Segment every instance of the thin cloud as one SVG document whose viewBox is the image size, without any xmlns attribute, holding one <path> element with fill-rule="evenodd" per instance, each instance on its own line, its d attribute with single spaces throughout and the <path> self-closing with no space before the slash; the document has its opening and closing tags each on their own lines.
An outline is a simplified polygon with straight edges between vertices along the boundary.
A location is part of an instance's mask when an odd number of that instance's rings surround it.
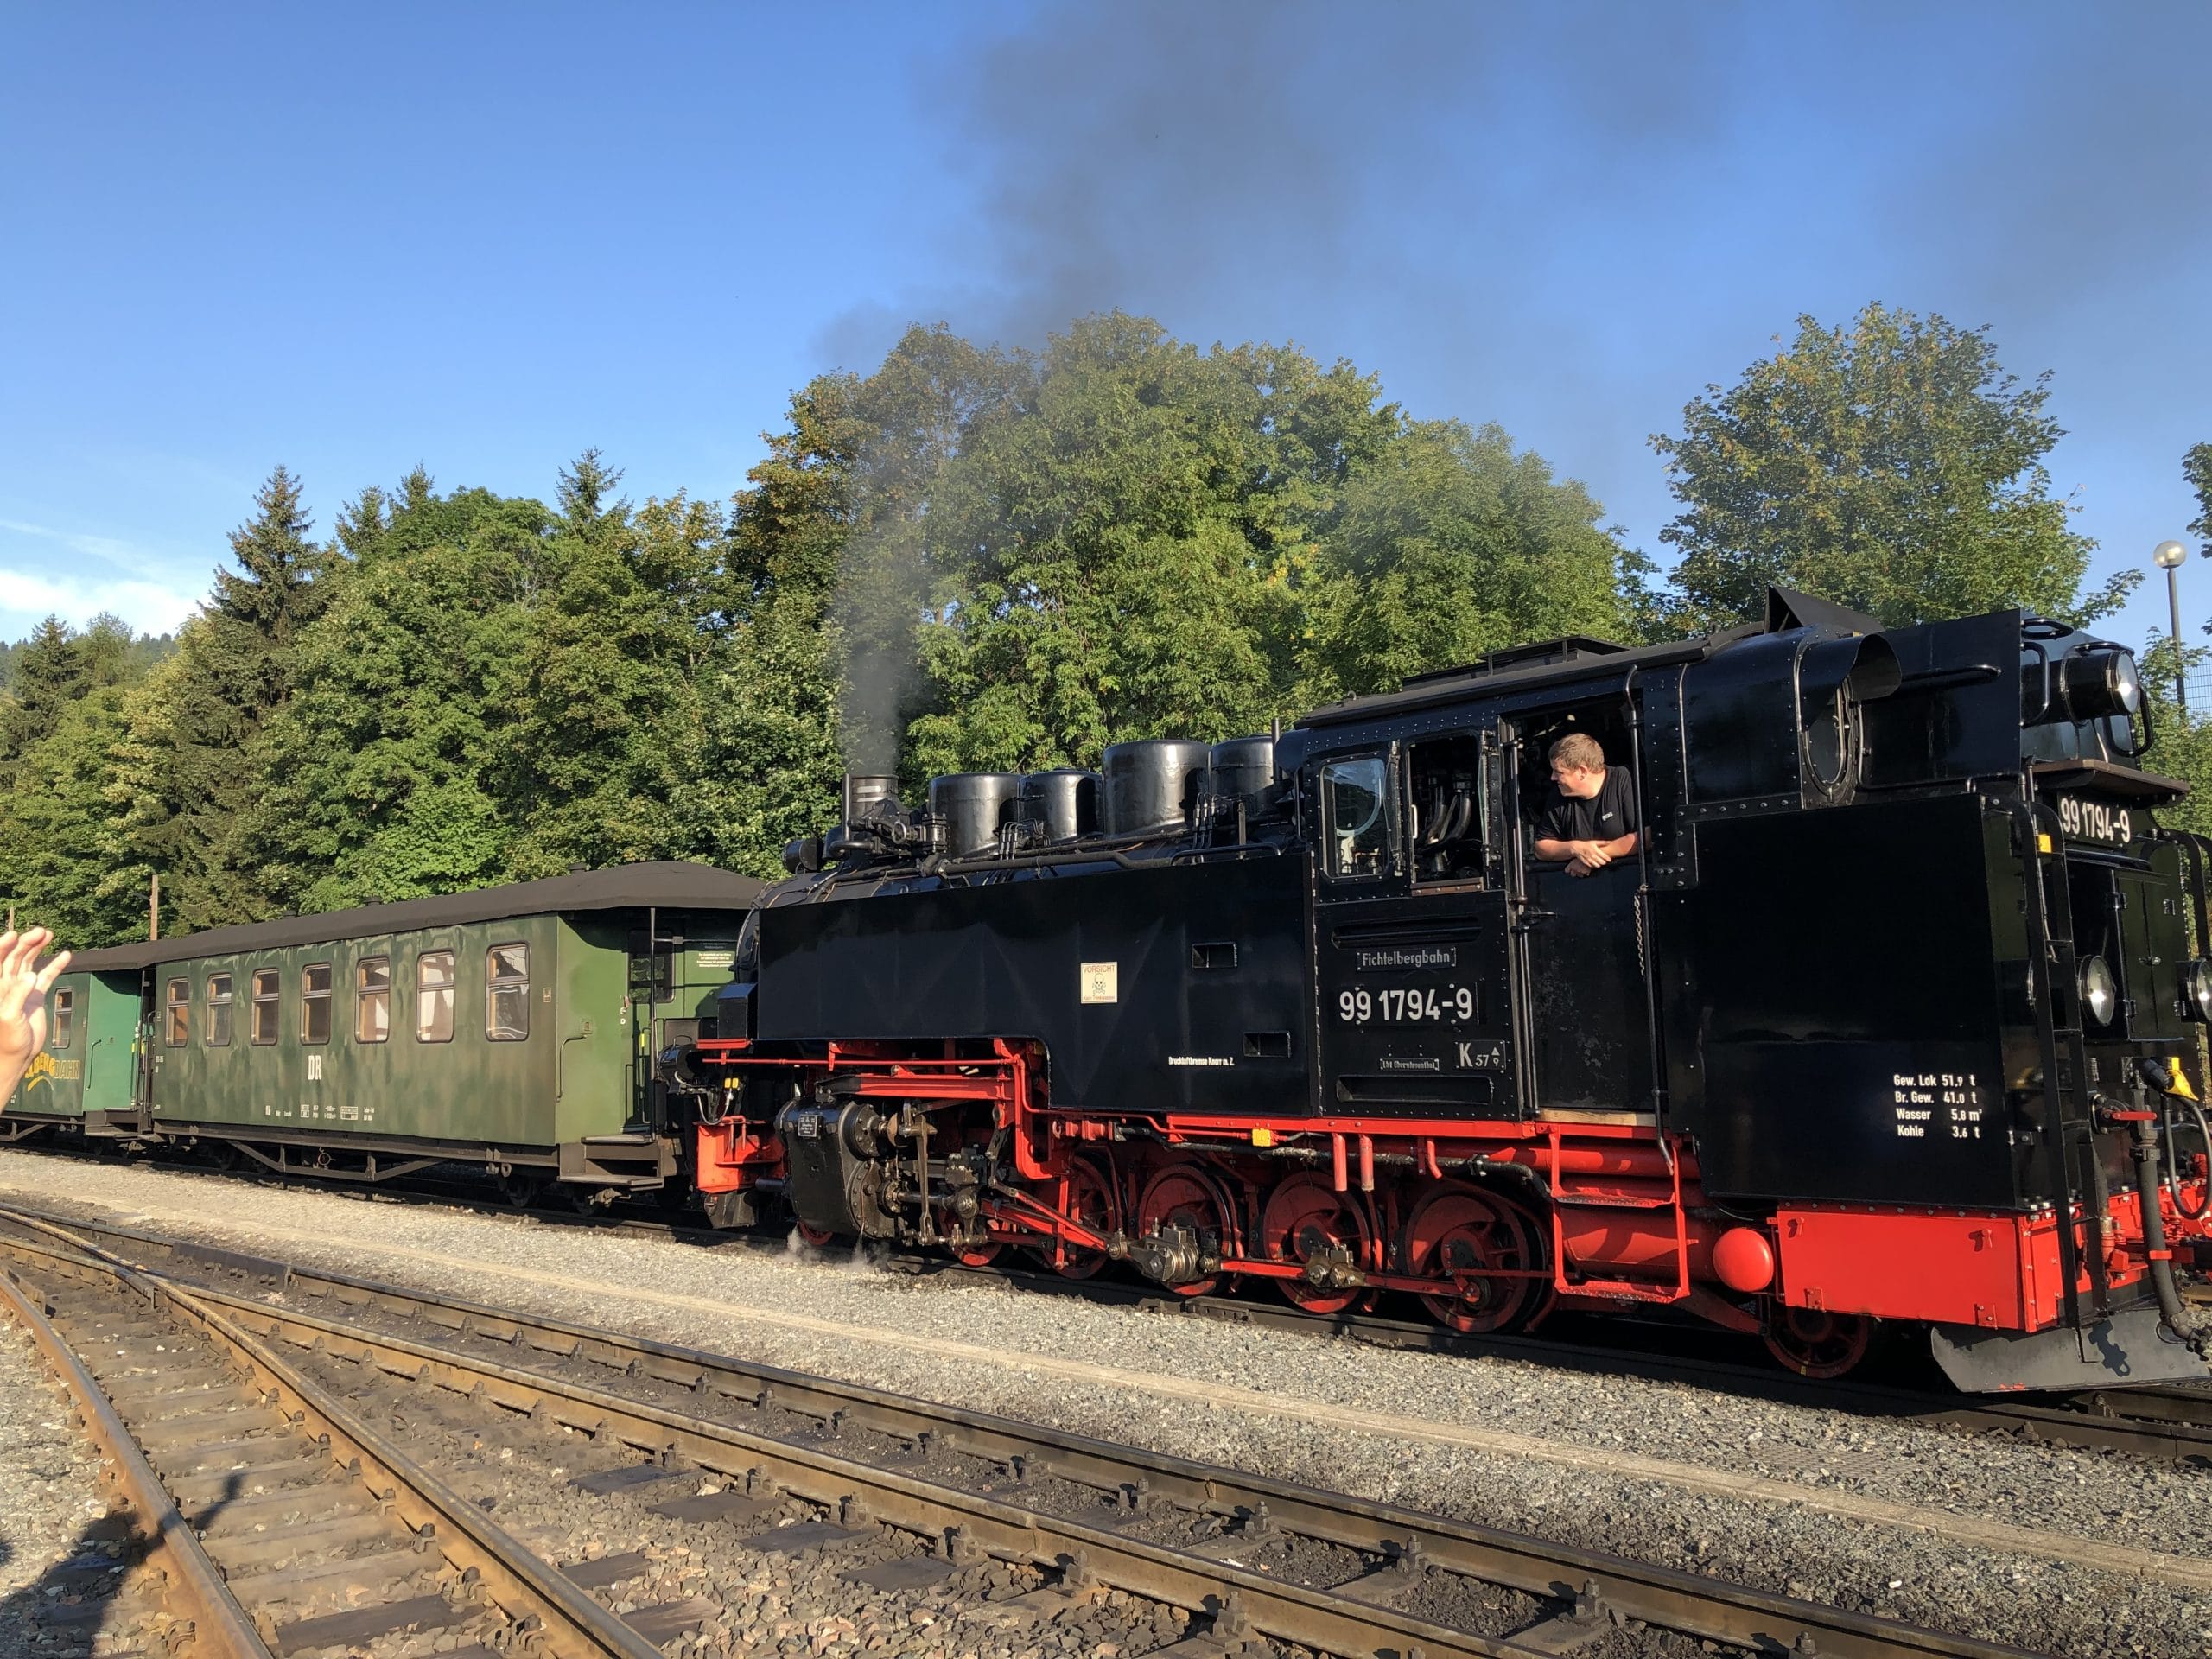
<svg viewBox="0 0 2212 1659">
<path fill-rule="evenodd" d="M 60 529 L 18 520 L 0 518 L 0 531 L 57 542 L 75 551 L 121 566 L 141 566 L 152 561 L 155 556 L 138 545 L 124 539 Z"/>
<path fill-rule="evenodd" d="M 153 582 L 132 580 L 92 580 L 65 583 L 21 570 L 0 569 L 0 615 L 36 620 L 52 614 L 80 626 L 102 612 L 115 614 L 140 633 L 171 632 L 198 608 L 198 596 Z"/>
</svg>

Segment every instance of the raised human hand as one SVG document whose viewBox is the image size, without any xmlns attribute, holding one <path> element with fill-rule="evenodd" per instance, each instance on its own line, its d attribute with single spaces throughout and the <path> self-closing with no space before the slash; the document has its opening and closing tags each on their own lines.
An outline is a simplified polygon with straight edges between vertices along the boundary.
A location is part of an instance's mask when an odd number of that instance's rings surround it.
<svg viewBox="0 0 2212 1659">
<path fill-rule="evenodd" d="M 53 941 L 53 934 L 43 927 L 32 927 L 19 933 L 12 930 L 0 935 L 0 1103 L 11 1093 L 47 1038 L 47 995 L 55 979 L 67 968 L 71 954 L 62 952 L 40 969 L 38 957 Z"/>
</svg>

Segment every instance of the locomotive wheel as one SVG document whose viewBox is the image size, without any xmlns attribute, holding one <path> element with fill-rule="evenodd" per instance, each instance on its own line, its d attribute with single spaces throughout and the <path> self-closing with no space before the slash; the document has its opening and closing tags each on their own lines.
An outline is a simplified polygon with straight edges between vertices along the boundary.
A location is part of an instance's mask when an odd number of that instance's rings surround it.
<svg viewBox="0 0 2212 1659">
<path fill-rule="evenodd" d="M 794 1230 L 798 1237 L 809 1246 L 817 1249 L 827 1249 L 835 1243 L 838 1236 L 830 1230 L 814 1227 L 804 1221 L 794 1218 Z"/>
<path fill-rule="evenodd" d="M 1091 1159 L 1077 1156 L 1071 1160 L 1067 1172 L 1065 1213 L 1095 1234 L 1109 1237 L 1120 1229 L 1120 1207 L 1109 1174 Z M 1104 1251 L 1078 1247 L 1062 1239 L 1051 1245 L 1037 1247 L 1034 1252 L 1044 1264 L 1065 1278 L 1080 1281 L 1094 1277 L 1109 1260 Z"/>
<path fill-rule="evenodd" d="M 1269 1197 L 1262 1214 L 1261 1246 L 1268 1259 L 1301 1264 L 1325 1252 L 1344 1260 L 1353 1268 L 1364 1268 L 1374 1265 L 1374 1233 L 1364 1206 L 1351 1194 L 1336 1192 L 1329 1180 L 1317 1174 L 1305 1173 L 1285 1180 Z M 1299 1277 L 1272 1281 L 1290 1302 L 1308 1312 L 1326 1316 L 1339 1313 L 1368 1298 L 1365 1287 L 1327 1288 Z"/>
<path fill-rule="evenodd" d="M 1201 1240 L 1211 1235 L 1224 1255 L 1233 1249 L 1232 1214 L 1224 1193 L 1211 1175 L 1194 1162 L 1176 1162 L 1161 1168 L 1147 1182 L 1139 1201 L 1135 1232 L 1139 1238 L 1177 1228 L 1185 1229 Z M 1224 1275 L 1217 1273 L 1163 1287 L 1177 1295 L 1193 1297 L 1210 1294 L 1220 1287 Z"/>
<path fill-rule="evenodd" d="M 1410 1273 L 1449 1278 L 1456 1287 L 1455 1294 L 1427 1294 L 1421 1298 L 1437 1321 L 1462 1334 L 1485 1334 L 1514 1328 L 1535 1311 L 1546 1286 L 1541 1279 L 1497 1277 L 1498 1270 L 1532 1270 L 1542 1265 L 1534 1223 L 1515 1205 L 1468 1185 L 1452 1183 L 1435 1186 L 1416 1204 L 1405 1225 L 1403 1258 Z"/>
<path fill-rule="evenodd" d="M 1764 1334 L 1765 1345 L 1778 1362 L 1797 1375 L 1816 1379 L 1829 1379 L 1845 1375 L 1864 1359 L 1870 1346 L 1874 1321 L 1859 1314 L 1837 1314 L 1821 1310 L 1789 1307 L 1776 1309 Z"/>
<path fill-rule="evenodd" d="M 980 1268 L 991 1265 L 1001 1255 L 1003 1246 L 998 1240 L 987 1239 L 980 1243 L 945 1246 L 951 1257 L 963 1267 Z M 963 1225 L 957 1213 L 948 1207 L 938 1207 L 932 1212 L 941 1243 L 958 1232 Z"/>
</svg>

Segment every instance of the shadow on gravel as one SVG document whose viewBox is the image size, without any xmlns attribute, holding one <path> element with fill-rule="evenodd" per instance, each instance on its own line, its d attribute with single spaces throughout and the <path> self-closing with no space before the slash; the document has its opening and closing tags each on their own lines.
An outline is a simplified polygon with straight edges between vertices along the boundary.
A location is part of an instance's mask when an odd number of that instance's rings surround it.
<svg viewBox="0 0 2212 1659">
<path fill-rule="evenodd" d="M 147 1554 L 147 1543 L 126 1515 L 111 1513 L 92 1521 L 80 1529 L 67 1555 L 31 1583 L 0 1599 L 0 1651 L 11 1659 L 65 1659 L 92 1652 L 95 1638 L 107 1628 L 130 1573 Z M 203 1528 L 239 1495 L 245 1475 L 233 1472 L 220 1499 L 198 1517 L 195 1527 Z M 0 1566 L 15 1558 L 15 1546 L 0 1538 Z"/>
</svg>

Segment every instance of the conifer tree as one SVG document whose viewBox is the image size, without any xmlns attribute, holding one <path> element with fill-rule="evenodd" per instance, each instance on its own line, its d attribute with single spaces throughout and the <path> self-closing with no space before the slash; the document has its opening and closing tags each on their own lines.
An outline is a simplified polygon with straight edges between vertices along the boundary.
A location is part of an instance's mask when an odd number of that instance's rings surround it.
<svg viewBox="0 0 2212 1659">
<path fill-rule="evenodd" d="M 721 650 L 727 631 L 715 580 L 727 526 L 716 511 L 681 496 L 635 509 L 614 494 L 621 475 L 589 450 L 562 474 L 542 592 L 533 603 L 512 719 L 501 734 L 500 790 L 521 832 L 510 856 L 518 874 L 553 874 L 575 861 L 593 865 L 683 855 L 696 844 L 697 827 L 684 823 L 679 803 L 687 772 L 700 754 L 700 677 Z"/>
<path fill-rule="evenodd" d="M 178 652 L 149 681 L 137 704 L 118 784 L 128 800 L 128 839 L 136 855 L 161 872 L 178 931 L 255 918 L 269 911 L 238 836 L 252 804 L 257 779 L 251 748 L 262 727 L 290 696 L 295 652 L 301 633 L 327 606 L 336 560 L 308 538 L 311 527 L 298 481 L 280 465 L 256 496 L 257 516 L 229 537 L 236 568 L 218 568 L 207 607 L 180 632 Z"/>
</svg>

